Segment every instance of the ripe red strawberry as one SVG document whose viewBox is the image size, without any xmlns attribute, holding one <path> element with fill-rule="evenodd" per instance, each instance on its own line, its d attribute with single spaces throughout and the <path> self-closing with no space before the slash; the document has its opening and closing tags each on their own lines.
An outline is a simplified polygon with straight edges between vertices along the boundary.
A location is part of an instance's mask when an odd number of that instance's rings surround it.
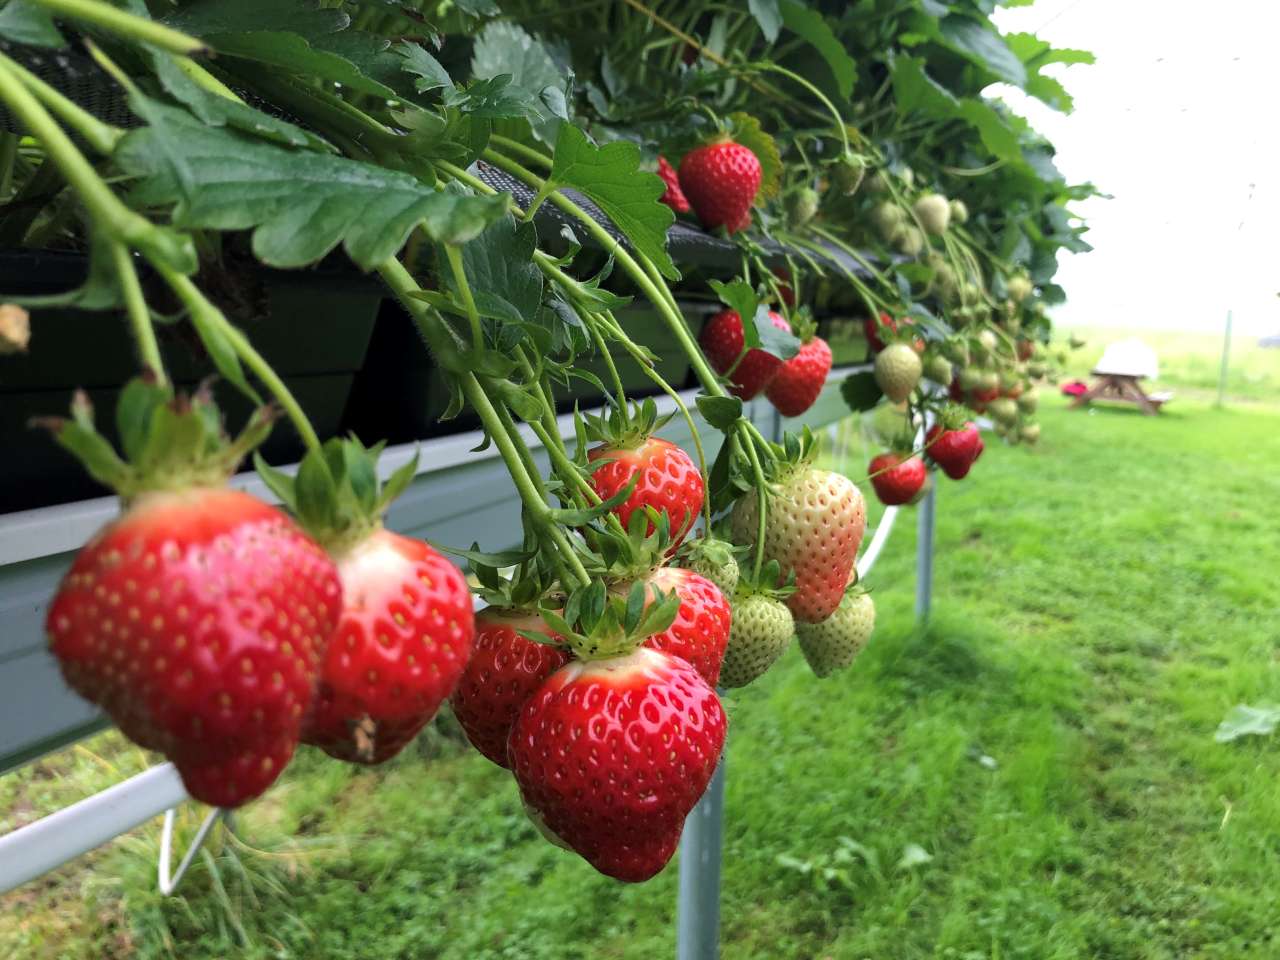
<svg viewBox="0 0 1280 960">
<path fill-rule="evenodd" d="M 646 578 L 649 584 L 666 594 L 674 592 L 680 599 L 680 605 L 675 621 L 665 630 L 646 638 L 644 646 L 682 659 L 690 663 L 713 689 L 717 685 L 730 631 L 731 611 L 729 602 L 720 589 L 708 579 L 690 570 L 665 566 Z"/>
<path fill-rule="evenodd" d="M 283 513 L 242 492 L 213 487 L 139 494 L 123 515 L 104 528 L 81 550 L 48 609 L 47 624 L 52 650 L 70 687 L 113 717 L 128 737 L 174 761 L 191 796 L 210 805 L 233 808 L 261 794 L 278 776 L 293 754 L 305 712 L 311 707 L 320 656 L 338 619 L 342 595 L 337 573 L 328 556 Z"/>
<path fill-rule="evenodd" d="M 782 359 L 759 348 L 753 348 L 734 366 L 742 352 L 745 343 L 741 316 L 735 311 L 726 309 L 714 314 L 704 327 L 699 338 L 700 344 L 711 365 L 718 373 L 729 376 L 731 381 L 730 392 L 744 400 L 750 400 L 759 394 L 775 377 L 784 363 Z M 769 310 L 770 320 L 775 328 L 790 332 L 790 326 L 780 314 Z"/>
<path fill-rule="evenodd" d="M 925 465 L 919 457 L 896 452 L 885 452 L 872 459 L 868 469 L 877 496 L 885 505 L 901 505 L 909 503 L 923 487 L 927 476 Z"/>
<path fill-rule="evenodd" d="M 675 853 L 686 817 L 702 795 L 719 761 L 727 722 L 717 694 L 687 662 L 643 647 L 630 653 L 595 661 L 574 660 L 551 676 L 525 704 L 510 735 L 509 752 L 512 768 L 524 801 L 548 829 L 605 875 L 629 882 L 646 881 L 660 871 Z"/>
<path fill-rule="evenodd" d="M 816 336 L 801 345 L 799 353 L 785 362 L 766 388 L 766 396 L 782 415 L 790 417 L 798 416 L 808 410 L 816 400 L 822 389 L 832 366 L 832 353 L 825 339 Z"/>
<path fill-rule="evenodd" d="M 743 229 L 750 223 L 750 210 L 760 187 L 762 174 L 760 162 L 751 149 L 726 139 L 695 148 L 682 159 L 679 170 L 679 181 L 684 193 L 703 225 L 709 229 L 725 226 L 730 234 Z"/>
<path fill-rule="evenodd" d="M 589 462 L 604 461 L 591 475 L 591 485 L 601 500 L 607 500 L 622 491 L 637 473 L 639 478 L 629 498 L 614 510 L 624 527 L 628 527 L 632 513 L 642 507 L 651 507 L 667 515 L 672 539 L 672 547 L 677 546 L 695 522 L 704 502 L 705 486 L 701 474 L 691 458 L 683 449 L 663 439 L 651 436 L 640 440 L 634 445 L 608 444 L 593 448 L 588 454 Z"/>
<path fill-rule="evenodd" d="M 659 156 L 657 172 L 666 185 L 666 190 L 659 200 L 678 213 L 688 213 L 691 207 L 681 188 L 676 171 L 671 166 L 664 156 Z"/>
<path fill-rule="evenodd" d="M 779 478 L 766 509 L 764 557 L 779 562 L 784 577 L 794 571 L 796 590 L 785 600 L 797 621 L 815 623 L 828 618 L 840 603 L 865 530 L 865 505 L 861 494 L 847 477 L 801 463 L 787 469 Z M 757 495 L 751 490 L 735 504 L 732 521 L 735 542 L 753 544 L 757 538 Z"/>
<path fill-rule="evenodd" d="M 451 699 L 452 709 L 470 742 L 487 758 L 503 767 L 508 767 L 507 747 L 510 731 L 525 703 L 548 677 L 571 659 L 568 649 L 527 639 L 520 634 L 521 629 L 556 637 L 538 614 L 488 607 L 476 614 L 476 635 L 473 654 Z"/>
<path fill-rule="evenodd" d="M 423 729 L 453 690 L 470 656 L 474 629 L 471 596 L 462 572 L 427 544 L 380 528 L 340 555 L 337 565 L 343 588 L 342 614 L 323 660 L 314 711 L 303 731 L 303 741 L 318 747 L 337 759 L 368 764 L 381 763 L 395 755 Z"/>
<path fill-rule="evenodd" d="M 979 433 L 975 425 L 971 422 L 958 429 L 947 429 L 941 424 L 934 424 L 927 433 L 927 453 L 931 460 L 939 466 L 948 477 L 955 480 L 961 479 L 967 475 L 977 455 L 980 441 Z"/>
</svg>

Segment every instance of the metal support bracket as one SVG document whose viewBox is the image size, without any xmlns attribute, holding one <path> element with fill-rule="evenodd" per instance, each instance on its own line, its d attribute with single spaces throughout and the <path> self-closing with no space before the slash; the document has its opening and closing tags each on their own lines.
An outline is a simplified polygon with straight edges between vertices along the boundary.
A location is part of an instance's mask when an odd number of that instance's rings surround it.
<svg viewBox="0 0 1280 960">
<path fill-rule="evenodd" d="M 179 863 L 176 872 L 171 873 L 171 868 L 173 837 L 176 817 L 176 807 L 165 810 L 158 864 L 158 886 L 162 896 L 171 896 L 215 825 L 226 818 L 230 811 L 224 808 L 214 808 L 206 815 L 189 847 Z"/>
</svg>

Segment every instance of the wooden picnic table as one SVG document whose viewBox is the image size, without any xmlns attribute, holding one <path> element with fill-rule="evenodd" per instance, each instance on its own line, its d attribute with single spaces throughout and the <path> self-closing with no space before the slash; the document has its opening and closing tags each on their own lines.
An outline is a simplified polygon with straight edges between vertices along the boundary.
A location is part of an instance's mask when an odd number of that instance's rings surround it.
<svg viewBox="0 0 1280 960">
<path fill-rule="evenodd" d="M 1096 378 L 1088 390 L 1074 399 L 1071 407 L 1083 406 L 1093 400 L 1107 400 L 1133 404 L 1138 406 L 1146 416 L 1159 413 L 1161 406 L 1173 397 L 1171 393 L 1146 393 L 1140 383 L 1146 376 L 1139 374 L 1126 374 L 1096 369 L 1091 374 Z"/>
</svg>

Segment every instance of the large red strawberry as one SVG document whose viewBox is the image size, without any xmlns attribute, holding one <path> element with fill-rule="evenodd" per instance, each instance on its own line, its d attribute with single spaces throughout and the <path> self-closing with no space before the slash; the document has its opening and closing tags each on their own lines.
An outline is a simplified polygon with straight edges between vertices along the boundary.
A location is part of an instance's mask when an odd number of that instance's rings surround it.
<svg viewBox="0 0 1280 960">
<path fill-rule="evenodd" d="M 574 660 L 552 675 L 525 704 L 509 738 L 509 760 L 524 800 L 549 831 L 607 876 L 630 882 L 647 881 L 664 867 L 676 850 L 685 820 L 709 783 L 723 748 L 727 720 L 715 692 L 689 663 L 645 647 L 610 658 L 590 661 Z"/>
<path fill-rule="evenodd" d="M 677 174 L 665 157 L 659 155 L 657 172 L 666 185 L 666 190 L 659 200 L 678 213 L 688 213 L 691 207 L 681 188 Z"/>
<path fill-rule="evenodd" d="M 923 462 L 919 457 L 895 451 L 882 453 L 871 460 L 868 470 L 873 488 L 881 502 L 887 505 L 903 505 L 911 502 L 924 485 L 927 475 L 927 471 Z"/>
<path fill-rule="evenodd" d="M 451 699 L 453 711 L 470 742 L 487 758 L 503 767 L 508 767 L 507 745 L 510 732 L 524 704 L 549 676 L 570 660 L 568 648 L 527 639 L 520 630 L 555 636 L 540 616 L 525 611 L 488 607 L 476 614 L 476 635 L 473 654 Z"/>
<path fill-rule="evenodd" d="M 736 311 L 726 309 L 714 314 L 703 328 L 699 338 L 702 349 L 716 372 L 728 376 L 731 382 L 730 392 L 744 400 L 750 400 L 766 388 L 782 367 L 784 360 L 759 348 L 752 348 L 742 355 L 745 344 L 742 319 Z M 790 332 L 790 326 L 780 314 L 769 310 L 769 317 L 774 328 Z"/>
<path fill-rule="evenodd" d="M 341 618 L 323 659 L 314 712 L 303 729 L 303 740 L 338 759 L 365 764 L 384 763 L 407 745 L 435 715 L 441 703 L 451 694 L 470 655 L 475 627 L 469 586 L 458 569 L 425 542 L 384 530 L 381 515 L 415 475 L 416 458 L 403 465 L 382 487 L 377 480 L 377 450 L 368 450 L 355 438 L 330 441 L 304 458 L 295 480 L 258 461 L 259 474 L 299 517 L 304 527 L 336 557 L 344 591 Z"/>
<path fill-rule="evenodd" d="M 214 806 L 235 807 L 259 795 L 277 778 L 293 754 L 304 717 L 312 703 L 319 659 L 337 621 L 342 597 L 337 571 L 325 552 L 280 511 L 244 493 L 217 486 L 270 425 L 261 418 L 232 446 L 220 445 L 217 412 L 206 395 L 171 401 L 166 390 L 137 380 L 122 393 L 120 418 L 126 450 L 143 452 L 136 467 L 122 462 L 92 429 L 87 399 L 78 394 L 73 422 L 52 421 L 59 442 L 84 453 L 94 475 L 114 483 L 127 507 L 80 551 L 50 604 L 46 622 L 51 648 L 70 687 L 111 715 L 129 738 L 172 759 L 192 797 Z"/>
<path fill-rule="evenodd" d="M 794 573 L 796 590 L 785 600 L 797 621 L 815 623 L 827 619 L 840 603 L 865 531 L 865 504 L 859 491 L 846 476 L 814 468 L 804 461 L 785 467 L 766 502 L 764 557 L 778 562 L 783 576 Z M 737 502 L 731 517 L 735 542 L 750 544 L 756 542 L 759 517 L 756 492 L 750 491 Z"/>
<path fill-rule="evenodd" d="M 728 138 L 693 149 L 681 160 L 679 171 L 679 181 L 684 193 L 703 225 L 710 230 L 724 225 L 730 234 L 745 228 L 750 222 L 750 210 L 761 185 L 762 172 L 759 160 L 750 149 Z"/>
<path fill-rule="evenodd" d="M 648 638 L 644 646 L 681 658 L 690 663 L 713 689 L 717 685 L 729 635 L 731 620 L 731 610 L 729 602 L 720 589 L 708 579 L 690 570 L 665 566 L 647 577 L 648 584 L 665 594 L 674 593 L 680 598 L 680 606 L 675 621 L 665 630 Z"/>
<path fill-rule="evenodd" d="M 591 449 L 588 454 L 589 462 L 601 464 L 591 474 L 591 485 L 601 500 L 607 500 L 622 492 L 634 477 L 638 478 L 631 494 L 615 511 L 624 527 L 628 527 L 632 513 L 647 506 L 667 515 L 673 546 L 678 545 L 695 522 L 704 502 L 705 486 L 701 473 L 685 451 L 669 441 L 652 436 L 633 438 L 622 436 L 611 442 Z"/>
<path fill-rule="evenodd" d="M 434 716 L 443 700 L 451 694 L 472 651 L 473 616 L 470 592 L 460 570 L 425 543 L 380 528 L 338 556 L 344 598 L 342 614 L 323 661 L 314 711 L 302 734 L 304 742 L 317 746 L 337 759 L 368 764 L 381 763 L 398 753 Z"/>
<path fill-rule="evenodd" d="M 832 366 L 832 352 L 826 341 L 820 337 L 814 336 L 801 345 L 799 352 L 793 357 L 786 361 L 766 388 L 766 396 L 782 415 L 790 417 L 798 416 L 806 411 L 813 405 L 821 391 Z"/>
<path fill-rule="evenodd" d="M 927 433 L 927 453 L 931 460 L 939 466 L 948 477 L 958 480 L 966 476 L 978 454 L 980 439 L 979 433 L 975 425 L 967 421 L 961 428 L 949 429 L 940 423 L 934 424 Z"/>
</svg>

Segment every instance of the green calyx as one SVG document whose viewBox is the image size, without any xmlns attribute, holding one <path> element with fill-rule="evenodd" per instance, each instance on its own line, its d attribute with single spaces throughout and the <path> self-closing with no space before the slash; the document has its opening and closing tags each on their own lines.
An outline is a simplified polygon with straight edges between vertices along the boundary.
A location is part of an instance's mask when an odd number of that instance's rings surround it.
<svg viewBox="0 0 1280 960">
<path fill-rule="evenodd" d="M 750 596 L 763 596 L 778 600 L 784 600 L 796 591 L 794 571 L 787 571 L 785 576 L 780 564 L 775 558 L 762 563 L 758 576 L 754 575 L 749 565 L 743 565 L 734 594 L 734 600 L 740 600 Z"/>
<path fill-rule="evenodd" d="M 595 553 L 586 563 L 588 572 L 602 577 L 610 582 L 640 578 L 664 565 L 673 540 L 670 529 L 668 515 L 649 506 L 633 510 L 624 535 L 608 528 L 597 531 Z"/>
<path fill-rule="evenodd" d="M 190 395 L 176 395 L 167 387 L 158 385 L 153 376 L 145 375 L 130 381 L 121 392 L 116 411 L 116 426 L 124 457 L 95 428 L 93 408 L 85 391 L 77 391 L 72 400 L 70 419 L 50 417 L 33 420 L 32 425 L 50 429 L 58 443 L 78 458 L 95 479 L 116 491 L 126 503 L 144 493 L 225 484 L 242 460 L 266 438 L 278 413 L 270 406 L 257 409 L 238 436 L 231 440 L 223 429 L 223 421 L 206 382 Z"/>
<path fill-rule="evenodd" d="M 652 397 L 644 400 L 611 405 L 606 415 L 587 414 L 583 418 L 585 425 L 585 435 L 588 440 L 602 443 L 611 448 L 637 449 L 673 418 L 674 412 L 660 417 Z"/>
<path fill-rule="evenodd" d="M 947 403 L 940 412 L 938 421 L 946 431 L 962 429 L 969 420 L 969 415 L 965 409 L 957 404 Z"/>
<path fill-rule="evenodd" d="M 293 477 L 270 466 L 259 455 L 255 455 L 255 468 L 265 483 L 297 517 L 306 531 L 332 554 L 338 555 L 356 545 L 381 526 L 382 517 L 388 507 L 408 486 L 417 470 L 417 454 L 393 473 L 384 484 L 379 479 L 376 467 L 383 443 L 367 449 L 353 436 L 347 439 L 332 438 L 319 449 L 307 453 Z"/>
<path fill-rule="evenodd" d="M 603 580 L 597 579 L 569 595 L 561 611 L 544 606 L 540 612 L 549 628 L 564 638 L 579 660 L 598 660 L 619 656 L 635 650 L 646 638 L 670 628 L 678 613 L 681 599 L 674 592 L 665 594 L 640 580 L 633 582 L 625 592 L 608 589 Z M 550 637 L 528 631 L 529 638 L 541 642 L 554 642 Z"/>
<path fill-rule="evenodd" d="M 534 555 L 528 552 L 511 552 L 507 554 L 485 555 L 474 549 L 470 551 L 450 551 L 466 557 L 480 588 L 472 590 L 489 606 L 516 614 L 538 613 L 541 606 L 545 604 L 559 608 L 565 602 L 553 573 L 543 567 L 528 562 Z M 504 568 L 518 566 L 511 576 L 504 575 Z"/>
<path fill-rule="evenodd" d="M 817 334 L 818 324 L 808 306 L 794 308 L 790 313 L 789 320 L 794 334 L 801 344 L 806 344 L 813 340 Z"/>
</svg>

